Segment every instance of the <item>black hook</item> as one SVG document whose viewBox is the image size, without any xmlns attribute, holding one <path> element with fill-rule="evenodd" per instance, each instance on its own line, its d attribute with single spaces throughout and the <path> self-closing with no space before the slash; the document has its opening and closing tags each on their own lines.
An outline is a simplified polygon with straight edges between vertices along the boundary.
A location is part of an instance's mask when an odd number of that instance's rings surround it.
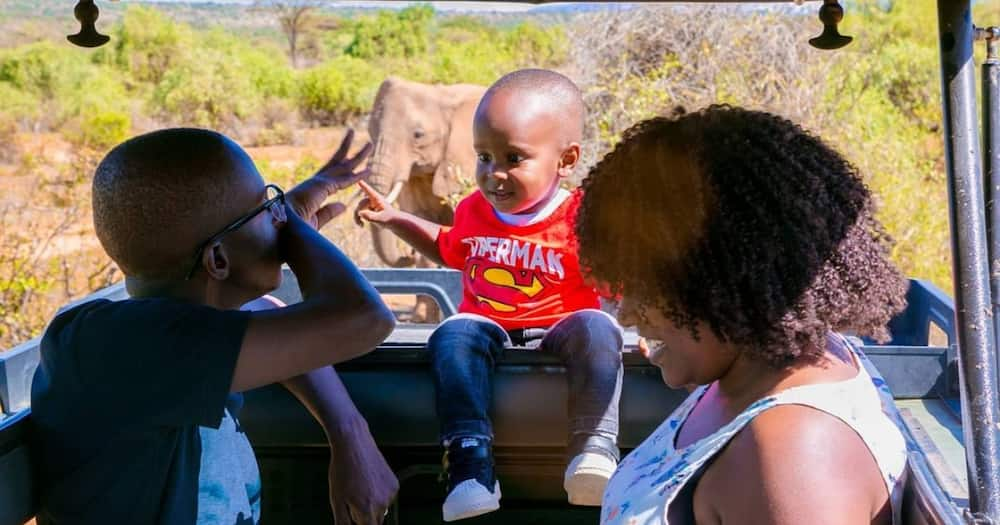
<svg viewBox="0 0 1000 525">
<path fill-rule="evenodd" d="M 844 11 L 837 0 L 824 0 L 824 5 L 820 7 L 819 17 L 825 28 L 820 35 L 809 40 L 810 45 L 819 49 L 831 50 L 843 47 L 850 43 L 853 39 L 853 37 L 841 35 L 836 27 L 842 20 L 844 15 Z"/>
<path fill-rule="evenodd" d="M 99 10 L 93 0 L 79 0 L 74 9 L 74 15 L 81 25 L 80 31 L 76 34 L 68 35 L 67 38 L 70 42 L 78 46 L 90 48 L 102 46 L 110 40 L 109 36 L 101 34 L 96 30 L 96 23 L 99 16 Z"/>
</svg>

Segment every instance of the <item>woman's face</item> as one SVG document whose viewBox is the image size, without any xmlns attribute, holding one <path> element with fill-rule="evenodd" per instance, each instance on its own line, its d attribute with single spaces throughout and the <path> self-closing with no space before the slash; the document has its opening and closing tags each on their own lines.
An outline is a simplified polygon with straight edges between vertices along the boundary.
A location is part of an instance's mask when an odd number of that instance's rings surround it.
<svg viewBox="0 0 1000 525">
<path fill-rule="evenodd" d="M 647 340 L 649 361 L 660 368 L 664 383 L 673 388 L 680 388 L 711 383 L 724 375 L 739 353 L 730 346 L 718 340 L 707 325 L 699 322 L 697 326 L 697 339 L 688 328 L 678 327 L 664 315 L 659 308 L 641 305 L 634 297 L 626 295 L 621 300 L 617 317 L 622 327 L 636 326 L 640 335 Z"/>
</svg>

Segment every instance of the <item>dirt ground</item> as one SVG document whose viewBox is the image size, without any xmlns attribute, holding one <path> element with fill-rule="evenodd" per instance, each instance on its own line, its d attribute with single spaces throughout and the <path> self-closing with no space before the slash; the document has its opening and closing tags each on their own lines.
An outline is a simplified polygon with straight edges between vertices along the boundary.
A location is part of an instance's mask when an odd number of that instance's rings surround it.
<svg viewBox="0 0 1000 525">
<path fill-rule="evenodd" d="M 303 129 L 295 132 L 294 144 L 257 147 L 249 147 L 245 149 L 254 160 L 266 160 L 275 165 L 291 168 L 298 164 L 302 158 L 309 156 L 325 160 L 336 150 L 346 131 L 344 127 L 323 127 Z M 355 127 L 354 149 L 358 148 L 369 140 L 368 131 Z"/>
</svg>

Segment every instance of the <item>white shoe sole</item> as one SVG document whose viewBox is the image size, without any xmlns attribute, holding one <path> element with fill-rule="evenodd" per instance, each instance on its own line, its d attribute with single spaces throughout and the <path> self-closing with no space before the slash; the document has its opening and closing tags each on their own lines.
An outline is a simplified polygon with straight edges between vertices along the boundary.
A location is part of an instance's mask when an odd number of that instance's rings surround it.
<svg viewBox="0 0 1000 525">
<path fill-rule="evenodd" d="M 589 461 L 573 461 L 564 478 L 564 488 L 567 492 L 569 504 L 584 506 L 600 506 L 606 486 L 614 470 L 610 461 L 605 464 L 588 465 Z"/>
<path fill-rule="evenodd" d="M 443 521 L 450 522 L 469 518 L 489 513 L 499 509 L 499 503 L 501 496 L 499 481 L 495 483 L 493 494 L 484 489 L 474 497 L 467 499 L 460 508 L 449 508 L 447 499 L 442 507 Z"/>
</svg>

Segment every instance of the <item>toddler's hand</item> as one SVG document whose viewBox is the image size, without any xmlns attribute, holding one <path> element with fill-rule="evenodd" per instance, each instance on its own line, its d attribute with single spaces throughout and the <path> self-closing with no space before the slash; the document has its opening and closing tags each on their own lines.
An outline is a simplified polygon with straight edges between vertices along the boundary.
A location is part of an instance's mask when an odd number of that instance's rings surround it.
<svg viewBox="0 0 1000 525">
<path fill-rule="evenodd" d="M 358 185 L 366 196 L 359 203 L 355 211 L 355 221 L 359 226 L 363 225 L 363 220 L 382 225 L 391 221 L 396 216 L 396 210 L 388 203 L 386 199 L 367 183 L 363 181 L 358 181 Z"/>
</svg>

